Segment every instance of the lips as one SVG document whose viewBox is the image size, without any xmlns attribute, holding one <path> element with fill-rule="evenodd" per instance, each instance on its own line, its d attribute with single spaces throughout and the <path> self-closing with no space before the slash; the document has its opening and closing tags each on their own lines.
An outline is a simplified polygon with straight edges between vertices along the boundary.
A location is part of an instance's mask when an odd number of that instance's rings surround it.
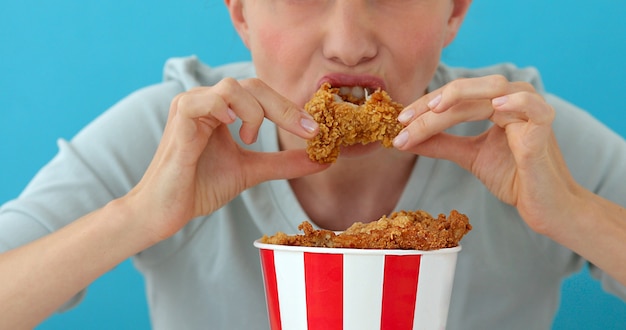
<svg viewBox="0 0 626 330">
<path fill-rule="evenodd" d="M 378 77 L 374 76 L 366 75 L 329 74 L 323 77 L 319 82 L 317 87 L 319 88 L 323 83 L 329 83 L 332 87 L 339 88 L 338 96 L 342 99 L 336 101 L 343 101 L 353 103 L 359 105 L 365 102 L 369 96 L 379 89 L 384 89 L 384 81 Z"/>
</svg>

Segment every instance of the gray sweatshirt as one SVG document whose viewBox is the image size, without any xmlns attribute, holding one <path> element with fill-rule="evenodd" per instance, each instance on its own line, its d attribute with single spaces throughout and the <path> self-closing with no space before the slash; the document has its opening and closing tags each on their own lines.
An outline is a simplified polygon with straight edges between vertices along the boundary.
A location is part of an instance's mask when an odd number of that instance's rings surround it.
<svg viewBox="0 0 626 330">
<path fill-rule="evenodd" d="M 499 201 L 471 174 L 448 161 L 420 157 L 395 210 L 423 209 L 435 214 L 456 209 L 468 215 L 474 228 L 462 241 L 463 249 L 459 255 L 448 320 L 448 329 L 549 329 L 558 307 L 562 279 L 581 268 L 587 262 L 568 249 L 530 230 L 514 208 Z M 308 219 L 286 180 L 264 182 L 248 190 L 214 213 L 194 220 L 172 237 L 134 256 L 132 261 L 145 278 L 151 321 L 154 329 L 268 329 L 268 324 L 258 250 L 252 246 L 253 239 L 279 231 L 296 233 L 298 224 Z M 255 76 L 252 63 L 238 63 L 211 69 L 193 57 L 171 59 L 165 66 L 164 81 L 131 94 L 89 124 L 70 141 L 60 140 L 58 153 L 33 179 L 20 196 L 0 207 L 0 252 L 19 246 L 51 232 L 125 194 L 139 181 L 152 158 L 163 131 L 170 102 L 175 95 L 195 86 L 213 84 L 225 77 L 243 78 Z M 528 81 L 534 85 L 557 111 L 554 128 L 565 158 L 576 180 L 587 188 L 622 205 L 626 205 L 626 142 L 585 112 L 544 91 L 538 73 L 533 69 L 519 69 L 507 64 L 481 69 L 451 68 L 441 64 L 429 88 L 435 89 L 456 78 L 501 74 L 512 80 Z M 278 151 L 276 127 L 266 119 L 256 143 L 245 147 L 261 151 Z M 592 274 L 600 280 L 606 290 L 626 299 L 626 289 L 591 264 Z M 490 126 L 489 121 L 458 124 L 449 132 L 462 135 L 476 135 Z M 79 302 L 83 292 L 63 307 L 68 308 Z M 238 125 L 231 125 L 234 134 Z"/>
</svg>

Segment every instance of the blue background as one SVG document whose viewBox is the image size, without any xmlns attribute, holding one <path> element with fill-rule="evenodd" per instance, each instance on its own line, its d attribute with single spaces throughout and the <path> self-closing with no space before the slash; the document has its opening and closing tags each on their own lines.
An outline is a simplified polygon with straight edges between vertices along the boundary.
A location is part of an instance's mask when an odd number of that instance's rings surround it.
<svg viewBox="0 0 626 330">
<path fill-rule="evenodd" d="M 17 196 L 29 180 L 57 151 L 56 138 L 70 138 L 82 127 L 115 102 L 137 88 L 160 81 L 163 63 L 168 57 L 195 54 L 212 66 L 250 58 L 231 26 L 221 0 L 140 1 L 136 0 L 82 1 L 59 0 L 2 1 L 0 12 L 0 203 Z M 522 66 L 532 65 L 540 69 L 547 89 L 588 110 L 621 135 L 626 137 L 626 2 L 622 0 L 587 1 L 555 0 L 504 1 L 500 0 L 476 0 L 457 39 L 444 53 L 444 61 L 450 64 L 474 67 L 507 61 Z M 37 329 L 149 329 L 142 279 L 128 260 L 92 284 L 83 303 L 71 311 L 52 317 Z M 589 279 L 587 270 L 568 279 L 563 285 L 563 301 L 553 329 L 616 329 L 626 327 L 626 304 L 602 291 L 598 283 Z"/>
</svg>

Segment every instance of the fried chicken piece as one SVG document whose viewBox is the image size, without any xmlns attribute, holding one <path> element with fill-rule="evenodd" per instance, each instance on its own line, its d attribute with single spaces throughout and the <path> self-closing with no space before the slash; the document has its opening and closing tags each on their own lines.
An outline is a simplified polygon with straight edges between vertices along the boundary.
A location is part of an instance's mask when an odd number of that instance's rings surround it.
<svg viewBox="0 0 626 330">
<path fill-rule="evenodd" d="M 319 125 L 319 132 L 317 136 L 307 142 L 307 152 L 311 160 L 321 163 L 332 163 L 336 161 L 341 146 L 347 146 L 359 143 L 366 144 L 380 140 L 385 147 L 391 147 L 393 140 L 404 126 L 396 120 L 403 106 L 391 100 L 390 96 L 384 91 L 379 89 L 364 99 L 359 99 L 351 95 L 344 96 L 339 93 L 340 89 L 331 87 L 329 83 L 324 83 L 305 106 L 305 110 L 310 114 Z"/>
<path fill-rule="evenodd" d="M 458 246 L 461 239 L 472 229 L 467 216 L 453 209 L 448 217 L 441 213 L 436 219 L 424 211 L 401 211 L 393 213 L 388 217 L 384 216 L 378 220 L 368 223 L 356 222 L 345 231 L 339 234 L 328 230 L 314 230 L 310 222 L 305 221 L 297 228 L 305 233 L 298 235 L 290 235 L 280 232 L 271 237 L 266 235 L 261 238 L 261 243 L 298 246 L 342 248 L 377 249 L 396 249 L 433 250 Z"/>
</svg>

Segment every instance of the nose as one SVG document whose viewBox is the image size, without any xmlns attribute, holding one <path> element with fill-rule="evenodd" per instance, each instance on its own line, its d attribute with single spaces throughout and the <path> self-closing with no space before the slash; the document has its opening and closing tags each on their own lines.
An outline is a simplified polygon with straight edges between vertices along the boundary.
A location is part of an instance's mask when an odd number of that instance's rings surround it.
<svg viewBox="0 0 626 330">
<path fill-rule="evenodd" d="M 325 35 L 323 43 L 323 53 L 326 58 L 346 66 L 355 66 L 361 63 L 366 62 L 375 57 L 377 53 L 377 46 L 375 29 L 374 12 L 368 6 L 369 1 L 340 0 L 342 1 L 335 1 L 331 11 L 327 11 L 327 19 L 325 22 Z"/>
</svg>

